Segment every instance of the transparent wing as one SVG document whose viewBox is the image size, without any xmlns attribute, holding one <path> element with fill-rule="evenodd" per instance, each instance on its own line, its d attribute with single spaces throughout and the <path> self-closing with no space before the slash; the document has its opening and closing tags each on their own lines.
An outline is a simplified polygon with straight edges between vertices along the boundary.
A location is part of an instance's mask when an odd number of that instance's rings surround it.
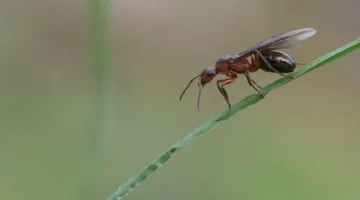
<svg viewBox="0 0 360 200">
<path fill-rule="evenodd" d="M 257 50 L 261 52 L 261 51 L 268 50 L 283 49 L 292 48 L 298 47 L 300 42 L 312 36 L 316 33 L 316 30 L 312 28 L 302 28 L 304 29 L 299 29 L 283 33 L 278 34 L 269 38 L 269 39 L 263 41 L 247 49 L 246 50 L 239 54 L 239 58 L 242 57 L 249 55 L 252 51 Z"/>
</svg>

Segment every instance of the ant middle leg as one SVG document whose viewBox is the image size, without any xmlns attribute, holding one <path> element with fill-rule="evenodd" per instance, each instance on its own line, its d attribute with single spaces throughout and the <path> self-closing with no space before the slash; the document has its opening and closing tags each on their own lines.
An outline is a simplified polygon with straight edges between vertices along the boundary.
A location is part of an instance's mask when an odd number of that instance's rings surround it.
<svg viewBox="0 0 360 200">
<path fill-rule="evenodd" d="M 254 84 L 261 90 L 263 88 L 259 85 L 249 76 L 250 81 Z"/>
<path fill-rule="evenodd" d="M 261 97 L 264 98 L 264 94 L 262 94 L 260 90 L 253 85 L 253 81 L 254 82 L 256 81 L 252 80 L 250 76 L 248 71 L 244 72 L 244 74 L 247 79 L 249 85 L 254 88 Z"/>
<path fill-rule="evenodd" d="M 259 67 L 257 66 L 260 66 L 260 60 L 259 56 L 257 56 L 253 54 L 252 56 L 251 54 L 251 63 L 250 61 L 251 65 L 249 66 L 251 66 L 248 70 L 248 72 L 254 72 L 258 71 Z M 252 83 L 256 85 L 259 89 L 262 89 L 262 87 L 255 82 L 251 77 L 249 77 Z"/>
</svg>

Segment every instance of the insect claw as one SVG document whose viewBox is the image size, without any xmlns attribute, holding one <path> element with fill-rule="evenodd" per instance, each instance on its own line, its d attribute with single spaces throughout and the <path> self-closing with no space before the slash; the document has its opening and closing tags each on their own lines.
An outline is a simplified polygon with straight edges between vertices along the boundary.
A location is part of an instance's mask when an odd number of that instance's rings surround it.
<svg viewBox="0 0 360 200">
<path fill-rule="evenodd" d="M 285 76 L 287 77 L 294 80 L 295 79 L 297 79 L 291 75 L 287 75 L 289 76 Z"/>
<path fill-rule="evenodd" d="M 264 98 L 265 96 L 263 93 L 259 92 L 258 93 L 261 98 Z"/>
</svg>

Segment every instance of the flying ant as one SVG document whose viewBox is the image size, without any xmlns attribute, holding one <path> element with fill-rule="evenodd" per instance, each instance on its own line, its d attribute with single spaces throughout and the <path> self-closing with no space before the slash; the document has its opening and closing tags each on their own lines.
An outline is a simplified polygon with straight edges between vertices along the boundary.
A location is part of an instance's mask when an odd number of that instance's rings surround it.
<svg viewBox="0 0 360 200">
<path fill-rule="evenodd" d="M 231 109 L 231 105 L 229 101 L 229 98 L 224 86 L 234 82 L 238 75 L 236 74 L 244 74 L 249 85 L 256 90 L 261 97 L 265 97 L 260 91 L 262 88 L 251 78 L 249 74 L 255 72 L 259 69 L 261 69 L 266 72 L 276 73 L 284 77 L 287 77 L 282 73 L 289 73 L 294 71 L 298 63 L 289 55 L 277 49 L 285 49 L 298 47 L 300 42 L 312 36 L 316 33 L 316 30 L 312 28 L 304 28 L 278 34 L 253 46 L 238 54 L 221 56 L 216 62 L 215 67 L 208 67 L 203 70 L 202 73 L 191 79 L 189 83 L 180 96 L 180 101 L 184 94 L 191 84 L 196 78 L 199 78 L 198 83 L 199 89 L 197 106 L 200 111 L 200 101 L 201 89 L 206 84 L 212 81 L 212 79 L 219 73 L 228 77 L 218 80 L 217 81 L 217 86 L 219 91 L 224 98 L 228 105 L 229 109 Z M 247 60 L 250 56 L 250 62 Z M 288 77 L 292 78 L 294 77 L 288 76 Z"/>
</svg>

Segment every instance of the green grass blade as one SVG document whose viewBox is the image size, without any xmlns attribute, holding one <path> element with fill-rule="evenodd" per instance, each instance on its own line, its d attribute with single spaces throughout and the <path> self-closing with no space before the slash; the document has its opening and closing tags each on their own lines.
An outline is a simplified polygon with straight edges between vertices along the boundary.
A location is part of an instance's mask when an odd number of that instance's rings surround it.
<svg viewBox="0 0 360 200">
<path fill-rule="evenodd" d="M 234 105 L 230 111 L 225 111 L 218 116 L 202 125 L 182 139 L 173 145 L 159 157 L 153 161 L 140 172 L 126 182 L 120 187 L 116 190 L 114 194 L 107 199 L 110 200 L 120 200 L 130 192 L 140 183 L 146 179 L 152 174 L 161 166 L 168 161 L 173 154 L 177 151 L 185 147 L 198 139 L 206 133 L 212 129 L 216 127 L 223 121 L 228 119 L 232 116 L 238 113 L 248 107 L 263 99 L 256 93 L 250 95 Z M 360 47 L 360 37 L 352 42 L 325 55 L 317 59 L 303 67 L 291 74 L 291 76 L 297 78 L 315 69 L 317 69 L 344 56 Z M 262 89 L 262 93 L 265 95 L 271 91 L 288 83 L 292 81 L 293 79 L 286 77 L 284 77 L 268 85 Z"/>
<path fill-rule="evenodd" d="M 85 144 L 84 148 L 86 153 L 83 165 L 79 168 L 80 172 L 78 173 L 79 185 L 74 192 L 77 197 L 76 199 L 95 199 L 98 194 L 98 190 L 103 169 L 104 149 L 105 145 L 103 141 L 104 133 L 106 122 L 106 110 L 109 93 L 108 88 L 108 76 L 110 68 L 109 31 L 108 29 L 110 20 L 109 15 L 110 1 L 106 0 L 90 0 L 88 3 L 88 12 L 90 18 L 88 47 L 89 71 L 90 97 L 91 109 L 89 113 L 88 124 L 88 134 L 85 139 Z"/>
</svg>

